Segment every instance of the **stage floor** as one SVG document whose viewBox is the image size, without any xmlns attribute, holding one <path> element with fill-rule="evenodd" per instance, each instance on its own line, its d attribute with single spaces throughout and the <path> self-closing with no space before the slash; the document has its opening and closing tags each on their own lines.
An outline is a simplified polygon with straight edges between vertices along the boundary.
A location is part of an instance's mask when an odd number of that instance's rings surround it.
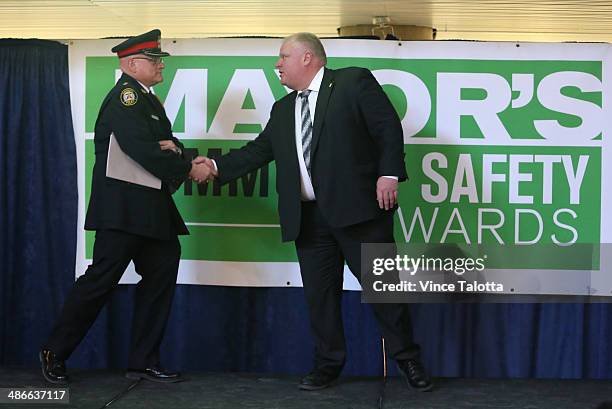
<svg viewBox="0 0 612 409">
<path fill-rule="evenodd" d="M 298 376 L 219 373 L 187 373 L 185 382 L 174 384 L 160 384 L 143 381 L 127 394 L 108 407 L 114 409 L 162 408 L 167 409 L 236 409 L 240 408 L 265 409 L 300 409 L 304 408 L 331 409 L 369 409 L 378 408 L 382 382 L 379 378 L 363 377 L 342 377 L 334 387 L 314 392 L 305 392 L 297 389 Z M 409 389 L 400 377 L 389 377 L 384 392 L 383 407 L 387 409 L 461 409 L 466 408 L 498 409 L 595 409 L 602 401 L 612 401 L 612 381 L 586 380 L 566 380 L 444 379 L 436 378 L 434 392 L 418 393 Z M 99 409 L 133 382 L 124 378 L 121 371 L 70 370 L 73 381 L 69 384 L 70 405 L 48 405 L 0 404 L 0 409 L 11 408 L 37 407 Z M 0 388 L 48 387 L 37 369 L 22 369 L 0 368 Z"/>
</svg>

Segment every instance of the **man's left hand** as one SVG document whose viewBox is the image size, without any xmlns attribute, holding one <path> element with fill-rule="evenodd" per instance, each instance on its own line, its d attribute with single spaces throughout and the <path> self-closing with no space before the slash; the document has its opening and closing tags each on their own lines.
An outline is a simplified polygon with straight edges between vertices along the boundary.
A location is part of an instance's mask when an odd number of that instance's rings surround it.
<svg viewBox="0 0 612 409">
<path fill-rule="evenodd" d="M 161 150 L 170 150 L 174 152 L 175 153 L 180 154 L 180 148 L 178 148 L 172 140 L 163 140 L 158 142 L 160 146 Z"/>
<path fill-rule="evenodd" d="M 391 209 L 395 206 L 397 202 L 398 188 L 398 181 L 392 178 L 382 176 L 378 178 L 376 191 L 377 195 L 377 200 L 381 209 L 387 210 Z"/>
</svg>

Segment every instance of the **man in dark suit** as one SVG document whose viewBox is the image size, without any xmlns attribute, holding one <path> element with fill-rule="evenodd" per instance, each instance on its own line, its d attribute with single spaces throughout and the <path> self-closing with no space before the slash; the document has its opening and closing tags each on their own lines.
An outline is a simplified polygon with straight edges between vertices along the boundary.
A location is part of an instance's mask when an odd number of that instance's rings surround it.
<svg viewBox="0 0 612 409">
<path fill-rule="evenodd" d="M 396 207 L 398 181 L 406 180 L 403 137 L 400 121 L 388 98 L 369 70 L 359 68 L 327 69 L 325 50 L 317 37 L 309 33 L 299 33 L 286 38 L 281 47 L 277 65 L 281 83 L 294 91 L 275 103 L 265 128 L 257 138 L 238 150 L 213 160 L 199 156 L 195 162 L 207 164 L 217 171 L 221 184 L 233 180 L 274 160 L 277 170 L 278 207 L 283 241 L 295 241 L 315 344 L 314 370 L 300 381 L 300 389 L 315 390 L 329 386 L 339 375 L 345 362 L 346 349 L 340 308 L 343 283 L 343 268 L 345 260 L 358 280 L 361 275 L 361 243 L 393 243 L 393 215 Z M 371 304 L 390 352 L 410 386 L 418 390 L 430 390 L 432 385 L 419 359 L 419 347 L 413 342 L 409 312 L 406 304 Z"/>
<path fill-rule="evenodd" d="M 205 166 L 192 164 L 182 153 L 183 146 L 172 134 L 171 125 L 160 102 L 151 92 L 151 87 L 162 81 L 163 57 L 170 55 L 160 49 L 160 30 L 152 31 L 129 39 L 111 49 L 118 54 L 123 75 L 103 101 L 95 126 L 95 161 L 89 205 L 84 229 L 96 231 L 92 263 L 87 270 L 75 283 L 65 302 L 59 318 L 49 338 L 39 353 L 44 377 L 51 383 L 66 383 L 68 379 L 64 363 L 86 334 L 131 261 L 142 278 L 136 288 L 132 335 L 127 377 L 131 379 L 146 379 L 159 382 L 175 382 L 181 379 L 179 374 L 165 371 L 159 365 L 159 350 L 174 294 L 180 255 L 180 245 L 177 236 L 189 233 L 170 195 L 187 176 L 199 181 L 207 180 L 209 172 Z M 112 135 L 125 154 L 161 182 L 158 187 L 146 186 L 129 177 L 107 176 L 117 163 L 108 164 L 109 145 Z"/>
</svg>

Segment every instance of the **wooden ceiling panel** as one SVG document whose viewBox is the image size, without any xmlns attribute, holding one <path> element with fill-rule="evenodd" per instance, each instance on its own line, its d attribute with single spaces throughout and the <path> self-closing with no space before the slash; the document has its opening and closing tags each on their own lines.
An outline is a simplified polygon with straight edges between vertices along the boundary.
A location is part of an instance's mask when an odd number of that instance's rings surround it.
<svg viewBox="0 0 612 409">
<path fill-rule="evenodd" d="M 65 39 L 96 38 L 131 35 L 156 27 L 161 28 L 165 38 L 217 37 L 222 36 L 284 36 L 296 31 L 311 31 L 323 36 L 335 36 L 337 28 L 344 25 L 371 24 L 373 16 L 389 16 L 393 24 L 402 24 L 431 26 L 438 30 L 438 39 L 560 41 L 612 41 L 612 1 L 562 0 L 486 0 L 468 1 L 446 0 L 314 0 L 297 3 L 284 0 L 27 0 L 0 0 L 0 37 Z"/>
</svg>

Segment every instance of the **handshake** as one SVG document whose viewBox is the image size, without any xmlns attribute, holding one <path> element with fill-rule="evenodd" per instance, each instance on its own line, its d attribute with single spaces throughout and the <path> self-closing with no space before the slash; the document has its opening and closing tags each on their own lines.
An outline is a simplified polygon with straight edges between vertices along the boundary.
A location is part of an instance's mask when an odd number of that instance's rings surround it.
<svg viewBox="0 0 612 409">
<path fill-rule="evenodd" d="M 213 180 L 218 174 L 216 167 L 212 160 L 210 158 L 203 156 L 198 156 L 192 160 L 192 166 L 188 176 L 193 180 L 199 184 L 208 182 Z M 176 154 L 180 155 L 182 152 L 180 148 L 171 140 L 163 140 L 158 142 L 162 151 L 171 151 Z"/>
<path fill-rule="evenodd" d="M 218 174 L 216 167 L 212 160 L 210 158 L 203 156 L 199 156 L 192 160 L 192 165 L 191 170 L 188 177 L 199 184 L 214 180 L 214 179 Z"/>
</svg>

